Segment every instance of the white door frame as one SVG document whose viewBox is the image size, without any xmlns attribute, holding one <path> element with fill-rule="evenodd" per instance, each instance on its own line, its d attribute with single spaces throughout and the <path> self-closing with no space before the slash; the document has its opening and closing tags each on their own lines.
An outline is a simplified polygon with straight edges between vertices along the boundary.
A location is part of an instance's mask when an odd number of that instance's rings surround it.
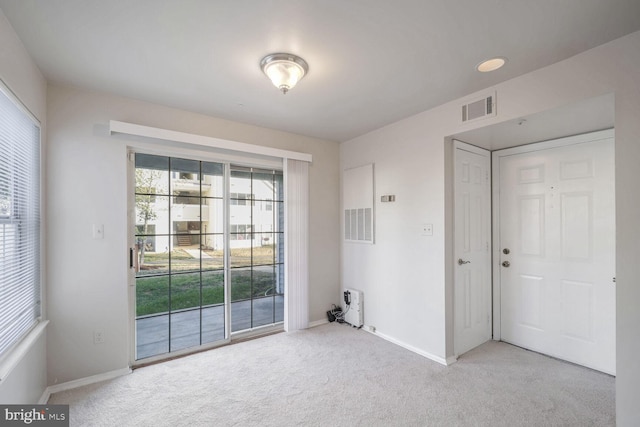
<svg viewBox="0 0 640 427">
<path fill-rule="evenodd" d="M 492 195 L 492 212 L 493 222 L 492 226 L 493 252 L 493 339 L 497 341 L 501 341 L 501 291 L 500 240 L 500 158 L 505 156 L 579 144 L 614 137 L 614 129 L 599 131 L 536 143 L 494 151 L 492 153 L 492 174 L 493 178 Z"/>
<path fill-rule="evenodd" d="M 457 149 L 488 157 L 489 163 L 489 172 L 492 168 L 491 163 L 492 159 L 490 151 L 458 140 L 453 139 L 453 171 L 454 175 L 453 184 L 453 201 L 454 225 L 458 207 L 456 202 L 458 189 L 457 178 Z M 458 281 L 459 269 L 456 264 L 457 256 L 459 250 L 456 246 L 457 239 L 456 236 L 457 231 L 455 226 L 453 227 L 454 257 L 453 262 L 454 272 L 453 276 L 454 308 L 455 309 L 456 288 Z M 488 231 L 489 246 L 491 243 L 491 239 L 493 235 L 491 219 L 491 211 L 493 208 L 490 199 L 487 204 Z M 454 322 L 453 329 L 454 333 L 453 348 L 455 356 L 459 357 L 458 348 L 458 338 L 455 334 L 457 333 L 456 320 L 456 314 L 454 311 L 453 322 Z M 487 269 L 491 277 L 491 258 L 489 258 Z M 491 192 L 491 180 L 489 180 L 489 199 Z M 492 324 L 493 320 L 491 317 L 488 322 Z M 492 316 L 492 310 L 489 310 L 489 316 Z M 491 339 L 491 331 L 488 338 Z M 491 284 L 488 289 L 492 289 Z M 491 294 L 488 299 L 491 300 Z"/>
</svg>

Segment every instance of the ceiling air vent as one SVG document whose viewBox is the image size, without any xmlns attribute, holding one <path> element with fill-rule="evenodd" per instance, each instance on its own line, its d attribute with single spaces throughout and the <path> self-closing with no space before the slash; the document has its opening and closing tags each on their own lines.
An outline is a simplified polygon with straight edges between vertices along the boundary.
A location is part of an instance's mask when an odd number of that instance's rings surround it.
<svg viewBox="0 0 640 427">
<path fill-rule="evenodd" d="M 496 116 L 496 93 L 494 92 L 481 98 L 477 98 L 462 105 L 462 123 L 465 123 L 488 117 Z"/>
</svg>

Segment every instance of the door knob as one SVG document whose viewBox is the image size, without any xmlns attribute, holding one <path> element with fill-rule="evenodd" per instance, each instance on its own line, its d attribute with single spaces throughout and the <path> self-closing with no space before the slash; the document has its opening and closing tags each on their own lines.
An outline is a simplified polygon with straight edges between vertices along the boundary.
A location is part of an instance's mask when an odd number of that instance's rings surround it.
<svg viewBox="0 0 640 427">
<path fill-rule="evenodd" d="M 503 261 L 502 264 L 503 267 L 508 267 L 510 266 L 510 262 L 508 261 Z"/>
<path fill-rule="evenodd" d="M 459 260 L 458 258 L 458 265 L 461 265 L 470 263 L 470 261 L 464 261 L 464 260 L 460 258 Z"/>
</svg>

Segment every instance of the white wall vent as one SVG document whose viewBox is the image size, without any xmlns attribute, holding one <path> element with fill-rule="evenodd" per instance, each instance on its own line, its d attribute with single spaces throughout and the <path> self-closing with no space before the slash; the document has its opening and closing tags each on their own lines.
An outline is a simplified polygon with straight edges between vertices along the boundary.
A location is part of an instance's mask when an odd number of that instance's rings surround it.
<svg viewBox="0 0 640 427">
<path fill-rule="evenodd" d="M 493 117 L 496 116 L 496 92 L 489 93 L 481 98 L 477 98 L 468 102 L 463 104 L 461 108 L 462 117 L 462 123 L 465 123 L 489 117 Z"/>
</svg>

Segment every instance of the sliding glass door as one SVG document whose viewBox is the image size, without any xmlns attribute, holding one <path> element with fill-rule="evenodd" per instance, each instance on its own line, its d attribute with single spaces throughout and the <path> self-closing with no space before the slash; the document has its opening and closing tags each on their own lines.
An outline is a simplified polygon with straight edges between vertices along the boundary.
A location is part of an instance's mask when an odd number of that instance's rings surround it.
<svg viewBox="0 0 640 427">
<path fill-rule="evenodd" d="M 284 279 L 283 274 L 283 228 L 282 173 L 277 171 L 260 171 L 236 168 L 227 164 L 137 153 L 135 157 L 135 247 L 133 255 L 135 271 L 135 359 L 139 360 L 228 340 L 229 333 L 277 323 L 283 320 Z"/>
<path fill-rule="evenodd" d="M 231 328 L 232 332 L 263 326 L 283 321 L 284 291 L 283 180 L 281 172 L 232 167 L 230 177 L 230 231 L 229 236 L 231 300 Z"/>
</svg>

